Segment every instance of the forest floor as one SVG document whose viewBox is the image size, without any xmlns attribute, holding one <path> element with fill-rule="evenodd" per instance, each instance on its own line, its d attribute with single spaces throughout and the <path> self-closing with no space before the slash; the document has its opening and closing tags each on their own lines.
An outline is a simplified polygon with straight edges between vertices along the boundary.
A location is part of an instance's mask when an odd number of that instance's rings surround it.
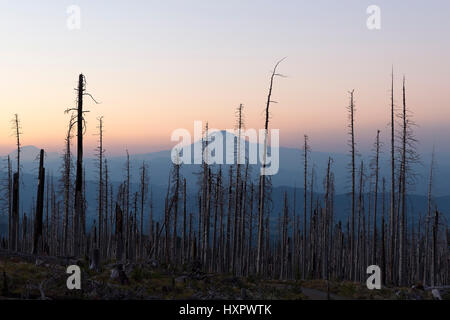
<svg viewBox="0 0 450 320">
<path fill-rule="evenodd" d="M 328 286 L 325 280 L 308 280 L 304 281 L 259 279 L 254 277 L 235 277 L 224 274 L 208 274 L 198 271 L 195 266 L 188 266 L 186 272 L 173 272 L 153 261 L 146 263 L 129 263 L 119 267 L 113 263 L 102 264 L 98 270 L 91 270 L 86 260 L 75 261 L 67 258 L 49 257 L 36 257 L 24 254 L 13 254 L 0 250 L 0 299 L 92 299 L 96 300 L 145 299 L 185 299 L 206 300 L 221 299 L 296 300 L 328 300 L 327 287 L 329 287 L 329 298 L 333 300 L 354 299 L 411 299 L 415 300 L 434 299 L 430 291 L 411 288 L 383 288 L 379 290 L 368 290 L 364 284 L 345 281 L 330 281 Z M 78 264 L 81 269 L 81 290 L 69 290 L 66 285 L 67 279 L 70 275 L 66 273 L 67 265 Z M 442 299 L 450 299 L 448 292 Z"/>
</svg>

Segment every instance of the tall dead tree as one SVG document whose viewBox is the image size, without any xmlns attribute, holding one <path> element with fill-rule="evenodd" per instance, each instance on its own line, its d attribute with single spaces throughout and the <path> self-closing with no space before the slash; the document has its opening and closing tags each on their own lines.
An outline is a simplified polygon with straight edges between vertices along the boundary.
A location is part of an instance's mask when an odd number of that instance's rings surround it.
<svg viewBox="0 0 450 320">
<path fill-rule="evenodd" d="M 261 269 L 263 244 L 263 236 L 264 210 L 265 198 L 266 178 L 265 174 L 267 153 L 267 149 L 268 141 L 267 142 L 269 124 L 270 108 L 271 103 L 275 103 L 275 101 L 272 101 L 272 93 L 274 80 L 276 76 L 283 77 L 282 74 L 277 73 L 277 69 L 279 65 L 285 58 L 283 58 L 276 63 L 273 70 L 270 78 L 270 82 L 266 105 L 265 112 L 264 139 L 263 148 L 263 161 L 260 176 L 259 204 L 258 211 L 259 209 L 258 222 L 258 238 L 257 245 L 256 268 L 256 273 L 260 274 Z"/>
<path fill-rule="evenodd" d="M 303 227 L 303 231 L 302 252 L 302 256 L 301 260 L 302 266 L 302 278 L 305 279 L 306 277 L 306 255 L 307 233 L 307 218 L 306 220 L 307 212 L 307 202 L 308 168 L 308 153 L 310 152 L 310 148 L 308 144 L 308 135 L 304 135 L 303 157 L 304 167 L 304 204 Z"/>
<path fill-rule="evenodd" d="M 241 133 L 244 125 L 243 120 L 243 115 L 242 111 L 244 105 L 240 104 L 236 111 L 237 118 L 237 122 L 236 126 L 238 131 L 236 152 L 235 153 L 237 162 L 236 169 L 235 191 L 234 212 L 234 224 L 233 231 L 234 229 L 233 238 L 233 243 L 232 266 L 232 272 L 235 273 L 237 256 L 238 236 L 239 236 L 238 229 L 238 216 L 241 209 L 240 205 L 241 203 L 239 200 L 242 191 L 240 190 L 241 180 Z"/>
<path fill-rule="evenodd" d="M 84 222 L 83 222 L 85 215 L 85 203 L 83 189 L 83 137 L 85 129 L 85 123 L 84 114 L 89 111 L 83 110 L 83 97 L 86 95 L 91 97 L 95 103 L 99 103 L 92 97 L 92 95 L 86 92 L 86 80 L 83 74 L 80 74 L 78 79 L 77 96 L 77 108 L 69 108 L 64 112 L 68 113 L 75 110 L 77 117 L 76 123 L 77 125 L 77 151 L 76 172 L 75 189 L 74 212 L 74 230 L 73 234 L 74 242 L 73 246 L 74 248 L 74 254 L 77 256 L 81 254 L 80 249 L 84 243 L 85 235 Z"/>
<path fill-rule="evenodd" d="M 394 98 L 394 75 L 392 69 L 391 80 L 391 179 L 390 202 L 390 221 L 389 225 L 390 227 L 389 231 L 390 245 L 389 252 L 390 256 L 389 263 L 389 271 L 390 282 L 394 282 L 394 261 L 395 253 L 394 249 L 395 239 L 395 214 L 396 210 L 395 197 L 395 122 L 394 117 L 395 113 Z"/>
<path fill-rule="evenodd" d="M 187 225 L 187 199 L 186 178 L 184 178 L 183 181 L 183 227 L 182 232 L 181 259 L 181 263 L 184 264 L 187 256 L 186 247 L 186 246 L 190 244 L 187 242 L 187 235 L 186 231 Z"/>
<path fill-rule="evenodd" d="M 382 279 L 382 283 L 385 284 L 386 282 L 386 234 L 385 213 L 385 195 L 386 191 L 385 184 L 385 179 L 383 176 L 382 183 L 382 208 L 381 239 L 381 259 Z"/>
<path fill-rule="evenodd" d="M 45 179 L 44 156 L 44 150 L 41 149 L 40 153 L 39 172 L 39 176 L 37 194 L 36 210 L 34 224 L 33 248 L 32 251 L 33 254 L 37 254 L 41 252 L 42 248 L 43 210 L 44 208 L 44 193 Z"/>
<path fill-rule="evenodd" d="M 97 148 L 98 166 L 99 171 L 98 182 L 98 225 L 97 240 L 98 238 L 97 244 L 99 251 L 100 249 L 100 254 L 103 254 L 102 250 L 104 249 L 102 241 L 103 229 L 103 222 L 104 200 L 104 186 L 103 169 L 104 161 L 103 163 L 104 158 L 103 139 L 103 117 L 99 117 L 98 119 L 99 141 L 98 139 L 99 144 Z"/>
<path fill-rule="evenodd" d="M 16 145 L 17 149 L 16 154 L 16 171 L 13 176 L 12 211 L 12 247 L 14 251 L 19 250 L 19 235 L 20 213 L 20 207 L 19 209 L 20 201 L 20 178 L 21 164 L 20 160 L 21 150 L 21 141 L 20 143 L 21 129 L 20 121 L 18 115 L 19 114 L 15 114 L 13 120 L 12 119 L 13 125 L 14 134 L 16 138 Z"/>
<path fill-rule="evenodd" d="M 181 162 L 174 164 L 173 169 L 173 176 L 172 174 L 173 184 L 171 204 L 169 208 L 169 217 L 170 215 L 170 210 L 173 206 L 173 231 L 172 236 L 173 238 L 171 244 L 171 259 L 176 265 L 177 261 L 177 229 L 178 219 L 179 199 L 181 180 L 180 170 L 181 166 Z"/>
<path fill-rule="evenodd" d="M 8 154 L 7 161 L 7 177 L 6 190 L 7 194 L 6 196 L 8 204 L 7 206 L 8 214 L 8 249 L 12 251 L 13 236 L 12 238 L 13 233 L 13 229 L 12 202 L 13 178 L 11 160 L 9 155 Z"/>
<path fill-rule="evenodd" d="M 144 252 L 143 251 L 143 231 L 144 211 L 145 203 L 147 199 L 148 187 L 149 182 L 148 173 L 148 167 L 144 160 L 141 167 L 140 182 L 140 204 L 141 208 L 140 209 L 141 213 L 140 220 L 139 245 L 139 257 L 143 257 Z"/>
<path fill-rule="evenodd" d="M 356 177 L 356 168 L 355 163 L 356 151 L 355 142 L 354 119 L 355 108 L 354 105 L 354 89 L 348 93 L 350 93 L 350 105 L 348 106 L 349 116 L 349 132 L 350 138 L 349 143 L 351 150 L 351 179 L 352 183 L 351 198 L 351 223 L 350 246 L 351 247 L 350 258 L 351 264 L 350 269 L 351 277 L 354 277 L 356 273 L 354 265 L 355 257 L 355 249 L 356 251 L 355 242 L 355 199 Z"/>
<path fill-rule="evenodd" d="M 400 285 L 405 285 L 408 279 L 407 256 L 407 207 L 406 198 L 408 186 L 412 185 L 415 181 L 415 176 L 412 169 L 414 164 L 418 163 L 420 159 L 416 149 L 417 140 L 414 135 L 413 130 L 415 124 L 411 117 L 410 112 L 406 105 L 406 100 L 405 77 L 403 77 L 402 96 L 402 111 L 399 115 L 401 122 L 401 130 L 399 138 L 401 147 L 399 149 L 400 166 L 399 193 L 399 246 L 399 259 L 398 280 Z"/>
<path fill-rule="evenodd" d="M 403 77 L 402 96 L 403 105 L 401 118 L 402 122 L 401 144 L 401 148 L 400 181 L 401 185 L 400 189 L 401 193 L 401 201 L 399 204 L 401 208 L 399 225 L 400 229 L 399 240 L 399 276 L 398 275 L 400 285 L 405 285 L 406 281 L 406 247 L 405 249 L 406 241 L 406 234 L 405 227 L 406 212 L 405 208 L 406 202 L 406 165 L 407 167 L 406 158 L 407 125 L 406 110 L 405 80 L 405 77 Z"/>
<path fill-rule="evenodd" d="M 375 264 L 377 263 L 377 216 L 378 194 L 379 172 L 379 165 L 380 143 L 380 130 L 377 130 L 377 133 L 375 145 L 375 157 L 373 165 L 374 165 L 375 184 L 374 197 L 374 207 L 373 226 L 373 230 L 372 251 L 372 263 Z"/>
<path fill-rule="evenodd" d="M 424 252 L 423 273 L 423 282 L 424 286 L 427 282 L 428 278 L 427 266 L 431 264 L 429 256 L 430 257 L 429 253 L 430 249 L 430 225 L 432 218 L 432 202 L 433 182 L 434 178 L 435 156 L 435 149 L 433 145 L 432 157 L 431 160 L 429 177 L 427 197 L 427 214 L 425 218 Z"/>
<path fill-rule="evenodd" d="M 70 223 L 73 227 L 73 221 L 71 221 L 70 212 L 71 214 L 71 194 L 73 186 L 72 185 L 72 156 L 71 149 L 72 129 L 76 122 L 76 116 L 72 114 L 70 119 L 65 140 L 65 146 L 63 158 L 62 179 L 62 185 L 64 192 L 64 211 L 63 234 L 63 251 L 65 255 L 69 253 L 69 227 Z M 70 246 L 70 252 L 72 252 L 72 246 Z"/>
<path fill-rule="evenodd" d="M 125 166 L 126 172 L 125 191 L 124 189 L 125 194 L 123 198 L 124 203 L 125 215 L 124 220 L 125 218 L 125 225 L 124 223 L 125 233 L 125 245 L 126 251 L 125 249 L 126 258 L 128 258 L 130 253 L 129 252 L 130 236 L 131 238 L 130 232 L 131 228 L 130 227 L 130 183 L 131 179 L 130 168 L 130 158 L 128 150 L 126 150 L 127 159 L 126 162 Z"/>
</svg>

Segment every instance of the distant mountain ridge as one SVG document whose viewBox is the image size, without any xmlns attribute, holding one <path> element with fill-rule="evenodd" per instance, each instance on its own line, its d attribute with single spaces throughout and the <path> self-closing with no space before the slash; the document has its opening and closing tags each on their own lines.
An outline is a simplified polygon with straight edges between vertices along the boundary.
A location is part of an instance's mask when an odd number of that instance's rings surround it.
<svg viewBox="0 0 450 320">
<path fill-rule="evenodd" d="M 342 194 L 349 191 L 350 183 L 348 166 L 350 158 L 347 154 L 339 153 L 329 153 L 312 151 L 309 160 L 309 176 L 311 172 L 311 166 L 315 167 L 316 185 L 321 186 L 324 178 L 329 156 L 333 159 L 332 170 L 334 174 L 336 194 Z M 144 161 L 149 165 L 151 184 L 161 186 L 166 185 L 171 166 L 171 150 L 164 150 L 156 152 L 130 155 L 131 171 L 131 180 L 136 180 L 139 176 L 139 169 Z M 273 186 L 280 186 L 301 187 L 303 183 L 303 170 L 302 149 L 280 147 L 279 152 L 279 173 L 271 177 Z M 450 167 L 445 154 L 436 154 L 437 165 L 435 172 L 433 192 L 434 196 L 442 196 L 449 195 Z M 423 195 L 427 194 L 429 169 L 429 165 L 431 161 L 431 155 L 422 155 L 422 165 L 415 165 L 413 169 L 417 175 L 417 180 L 414 186 L 409 188 L 408 193 L 412 194 Z M 38 165 L 37 157 L 39 153 L 39 148 L 32 146 L 23 146 L 21 154 L 22 172 L 30 174 L 36 174 Z M 124 167 L 127 155 L 110 157 L 106 154 L 111 181 L 123 181 L 125 177 Z M 45 166 L 48 172 L 58 175 L 62 164 L 61 154 L 56 152 L 46 153 Z M 88 157 L 84 159 L 87 180 L 96 180 L 98 175 L 96 159 Z M 385 177 L 387 187 L 390 181 L 389 158 L 387 154 L 380 154 L 380 178 Z M 197 164 L 188 165 L 184 164 L 180 170 L 189 182 L 196 178 L 195 174 L 200 168 Z M 370 178 L 367 169 L 370 164 L 372 155 L 364 154 L 357 161 L 358 166 L 363 159 L 366 170 L 366 177 Z M 253 177 L 258 173 L 259 165 L 251 165 Z M 10 155 L 14 160 L 16 152 L 12 152 Z M 247 153 L 249 147 L 246 141 L 246 147 Z M 228 165 L 223 165 L 224 170 Z M 231 135 L 227 132 L 227 138 Z M 194 143 L 190 148 L 194 149 Z M 197 141 L 195 144 L 201 143 Z"/>
</svg>

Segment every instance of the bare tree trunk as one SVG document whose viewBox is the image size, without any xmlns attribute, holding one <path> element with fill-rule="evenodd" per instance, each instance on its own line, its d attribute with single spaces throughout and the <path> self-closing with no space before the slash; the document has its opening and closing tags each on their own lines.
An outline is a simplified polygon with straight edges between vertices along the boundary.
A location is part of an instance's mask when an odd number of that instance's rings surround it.
<svg viewBox="0 0 450 320">
<path fill-rule="evenodd" d="M 145 163 L 145 162 L 142 163 L 141 172 L 141 181 L 140 200 L 141 210 L 140 224 L 139 245 L 139 256 L 141 259 L 144 255 L 143 248 L 143 236 L 144 230 L 143 232 L 144 218 L 144 211 L 146 198 L 148 187 L 148 180 L 147 167 Z"/>
<path fill-rule="evenodd" d="M 34 224 L 35 228 L 34 229 L 33 246 L 32 253 L 37 254 L 41 253 L 42 249 L 42 227 L 43 223 L 44 193 L 45 179 L 44 156 L 44 150 L 41 149 L 40 154 L 39 175 L 37 195 L 36 211 Z"/>
<path fill-rule="evenodd" d="M 375 146 L 376 151 L 375 162 L 375 179 L 374 202 L 374 210 L 373 225 L 372 256 L 372 262 L 373 264 L 377 264 L 377 216 L 378 194 L 378 190 L 379 172 L 379 162 L 380 142 L 379 138 L 380 132 L 380 130 L 377 130 L 377 134 Z"/>
<path fill-rule="evenodd" d="M 12 241 L 12 245 L 11 247 L 12 251 L 18 251 L 19 245 L 18 241 L 19 235 L 19 211 L 18 213 L 19 205 L 18 200 L 19 188 L 19 173 L 15 172 L 13 176 L 12 208 L 12 235 L 11 237 Z"/>
<path fill-rule="evenodd" d="M 356 152 L 355 147 L 354 121 L 354 89 L 350 93 L 350 97 L 349 114 L 350 122 L 349 126 L 351 154 L 351 170 L 352 188 L 351 195 L 352 199 L 351 208 L 351 231 L 350 242 L 351 250 L 350 259 L 351 263 L 350 270 L 350 276 L 353 280 L 356 275 L 356 271 L 354 267 L 355 263 L 355 209 L 355 188 L 356 184 L 355 179 L 356 179 L 355 170 L 355 156 Z"/>
<path fill-rule="evenodd" d="M 386 247 L 385 243 L 386 239 L 385 224 L 385 180 L 383 177 L 382 182 L 382 230 L 381 241 L 382 239 L 381 248 L 381 260 L 382 276 L 382 280 L 383 286 L 386 282 Z"/>
<path fill-rule="evenodd" d="M 233 173 L 232 166 L 230 166 L 229 175 L 229 181 L 228 200 L 227 221 L 226 237 L 226 241 L 225 258 L 227 268 L 226 272 L 229 269 L 231 261 L 231 242 L 230 244 L 231 238 L 231 219 L 232 193 Z"/>
<path fill-rule="evenodd" d="M 395 127 L 394 116 L 395 112 L 394 107 L 394 89 L 393 80 L 394 76 L 392 70 L 391 81 L 391 191 L 390 198 L 391 196 L 390 205 L 390 229 L 389 233 L 390 241 L 390 246 L 389 253 L 390 251 L 389 268 L 389 279 L 391 283 L 394 281 L 394 245 L 395 237 L 394 239 L 395 223 L 395 214 L 396 210 L 395 201 Z"/>
<path fill-rule="evenodd" d="M 98 197 L 98 235 L 97 233 L 98 239 L 97 247 L 101 252 L 103 249 L 102 236 L 103 232 L 103 228 L 102 224 L 103 220 L 103 211 L 104 191 L 103 168 L 103 157 L 104 153 L 103 146 L 103 117 L 99 117 L 99 135 L 98 158 L 99 174 Z"/>
<path fill-rule="evenodd" d="M 306 279 L 306 254 L 307 232 L 307 218 L 306 220 L 307 212 L 307 189 L 308 167 L 308 153 L 310 150 L 308 143 L 308 136 L 304 134 L 304 146 L 303 150 L 304 152 L 303 156 L 304 164 L 304 205 L 303 228 L 303 240 L 302 247 L 303 245 L 302 252 L 302 279 Z"/>
<path fill-rule="evenodd" d="M 117 262 L 121 262 L 123 258 L 123 214 L 119 204 L 117 202 L 116 205 L 116 224 L 115 228 L 116 242 L 116 260 Z"/>
<path fill-rule="evenodd" d="M 13 205 L 12 203 L 13 183 L 13 179 L 11 161 L 10 157 L 8 154 L 7 161 L 8 178 L 7 187 L 8 196 L 7 194 L 8 204 L 8 248 L 9 250 L 13 250 L 13 236 L 14 232 L 13 227 L 13 218 L 12 209 Z"/>
<path fill-rule="evenodd" d="M 431 276 L 431 286 L 436 286 L 437 284 L 437 270 L 438 256 L 437 249 L 438 251 L 437 244 L 438 231 L 439 221 L 439 214 L 438 210 L 435 210 L 433 227 L 432 230 L 432 251 Z"/>
<path fill-rule="evenodd" d="M 430 252 L 429 243 L 430 243 L 429 239 L 430 227 L 429 227 L 432 217 L 432 193 L 434 173 L 435 155 L 435 150 L 433 146 L 432 157 L 430 167 L 430 171 L 428 188 L 427 201 L 427 215 L 425 219 L 425 229 L 424 252 L 423 275 L 423 284 L 426 285 L 427 281 L 427 266 L 430 265 L 429 256 L 429 250 Z"/>
<path fill-rule="evenodd" d="M 407 273 L 406 266 L 406 233 L 405 218 L 406 212 L 405 208 L 406 202 L 406 161 L 406 151 L 407 129 L 405 88 L 405 78 L 403 78 L 403 102 L 402 125 L 402 138 L 401 161 L 401 212 L 399 226 L 400 226 L 399 243 L 399 284 L 403 286 L 406 284 Z"/>
<path fill-rule="evenodd" d="M 213 242 L 212 259 L 212 263 L 211 267 L 210 267 L 212 271 L 215 271 L 217 255 L 217 221 L 218 215 L 219 201 L 221 178 L 221 169 L 220 167 L 219 172 L 217 178 L 215 191 L 214 208 L 214 213 L 213 234 Z"/>
<path fill-rule="evenodd" d="M 186 180 L 184 177 L 183 182 L 183 222 L 182 239 L 182 243 L 181 258 L 182 264 L 184 264 L 187 256 L 186 253 L 186 248 L 187 242 L 186 235 L 186 230 L 187 224 L 186 226 L 187 221 L 186 220 L 187 210 L 186 199 L 187 201 L 186 186 Z"/>
<path fill-rule="evenodd" d="M 269 111 L 270 105 L 273 101 L 271 100 L 273 85 L 274 80 L 275 76 L 282 76 L 276 72 L 278 66 L 284 59 L 284 58 L 276 63 L 271 76 L 269 89 L 265 111 L 265 124 L 264 129 L 265 131 L 264 138 L 262 171 L 260 175 L 259 207 L 258 228 L 257 256 L 256 259 L 256 273 L 260 274 L 261 265 L 262 261 L 263 239 L 263 221 L 264 217 L 265 189 L 265 170 L 266 166 L 267 146 L 267 139 L 269 123 Z"/>
</svg>

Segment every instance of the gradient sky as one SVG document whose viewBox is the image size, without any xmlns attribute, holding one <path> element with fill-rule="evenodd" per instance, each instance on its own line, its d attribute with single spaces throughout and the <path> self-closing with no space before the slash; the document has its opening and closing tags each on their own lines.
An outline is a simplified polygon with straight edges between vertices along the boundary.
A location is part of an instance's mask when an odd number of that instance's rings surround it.
<svg viewBox="0 0 450 320">
<path fill-rule="evenodd" d="M 88 90 L 102 103 L 98 106 L 88 101 L 86 152 L 91 154 L 95 148 L 96 118 L 103 114 L 105 123 L 105 147 L 109 155 L 123 154 L 126 148 L 132 153 L 162 150 L 174 145 L 170 140 L 170 133 L 177 128 L 193 129 L 193 120 L 208 120 L 211 127 L 221 129 L 234 128 L 234 109 L 242 102 L 245 107 L 246 127 L 261 128 L 264 122 L 263 112 L 271 68 L 278 59 L 287 56 L 278 70 L 288 78 L 276 79 L 271 127 L 280 129 L 281 145 L 300 148 L 303 133 L 308 133 L 314 150 L 331 151 L 346 151 L 346 136 L 348 91 L 355 88 L 357 140 L 361 151 L 369 150 L 378 128 L 388 134 L 390 67 L 394 64 L 396 101 L 400 105 L 401 76 L 406 74 L 408 105 L 420 127 L 416 130 L 423 152 L 429 152 L 435 142 L 439 151 L 449 151 L 450 117 L 450 36 L 450 1 L 386 1 L 382 0 L 312 1 L 245 1 L 241 0 L 215 1 L 60 1 L 12 1 L 0 0 L 0 96 L 0 156 L 14 149 L 10 120 L 16 112 L 22 121 L 23 145 L 35 145 L 50 151 L 62 151 L 68 116 L 62 111 L 75 105 L 75 89 L 78 73 L 83 72 L 87 79 Z M 366 28 L 366 8 L 373 4 L 381 7 L 381 30 L 371 31 Z M 81 30 L 71 30 L 66 27 L 67 7 L 73 3 L 81 7 Z"/>
</svg>

